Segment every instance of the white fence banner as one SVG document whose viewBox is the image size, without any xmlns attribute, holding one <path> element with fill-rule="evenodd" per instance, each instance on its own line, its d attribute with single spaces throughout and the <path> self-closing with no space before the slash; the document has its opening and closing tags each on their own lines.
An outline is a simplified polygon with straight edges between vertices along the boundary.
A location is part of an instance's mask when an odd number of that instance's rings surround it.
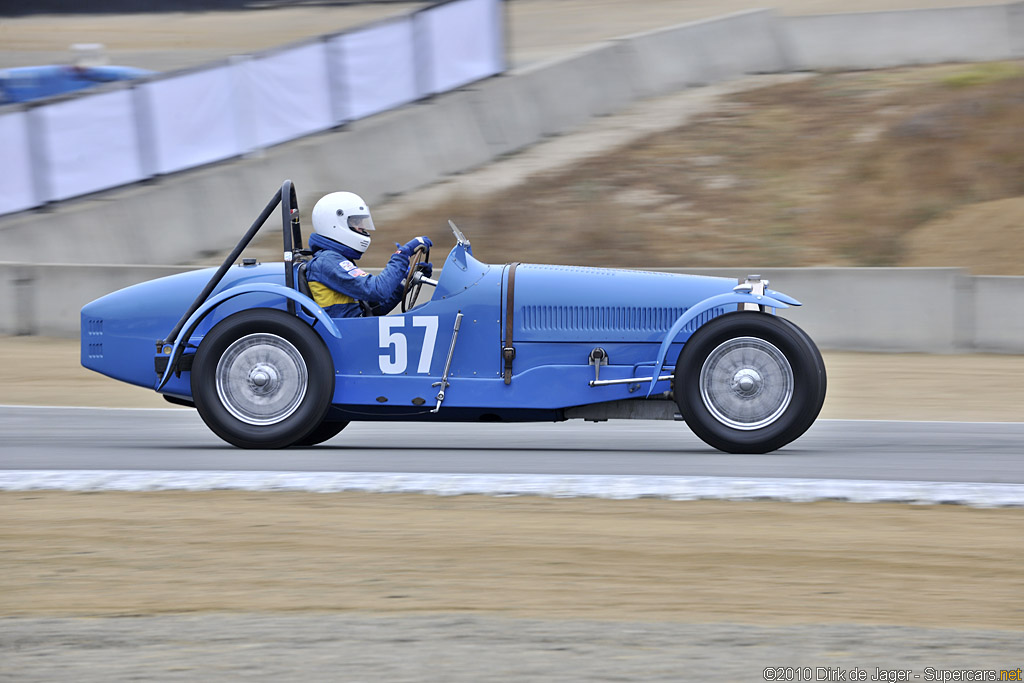
<svg viewBox="0 0 1024 683">
<path fill-rule="evenodd" d="M 336 36 L 329 41 L 332 90 L 335 95 L 335 112 L 339 123 L 366 117 L 414 101 L 421 96 L 417 89 L 412 18 L 403 18 Z"/>
<path fill-rule="evenodd" d="M 240 115 L 253 122 L 253 146 L 262 148 L 330 128 L 335 124 L 331 103 L 330 86 L 327 70 L 327 46 L 323 40 L 313 43 L 240 62 L 237 66 L 241 79 Z"/>
<path fill-rule="evenodd" d="M 43 146 L 50 177 L 50 196 L 46 200 L 60 200 L 138 181 L 143 177 L 140 161 L 133 100 L 129 88 L 55 103 L 41 108 L 38 113 L 43 121 Z"/>
<path fill-rule="evenodd" d="M 30 112 L 6 111 L 0 115 L 0 215 L 216 162 L 315 133 L 481 80 L 504 70 L 503 0 L 448 0 L 411 13 L 294 46 L 231 58 L 227 65 L 142 80 L 131 87 L 95 94 L 87 92 L 36 106 Z"/>
<path fill-rule="evenodd" d="M 417 37 L 422 50 L 426 94 L 441 93 L 504 71 L 504 54 L 501 1 L 497 0 L 453 0 L 448 3 L 420 11 L 415 16 L 417 24 Z"/>
<path fill-rule="evenodd" d="M 37 205 L 33 189 L 33 177 L 31 152 L 29 147 L 28 126 L 28 114 L 23 111 L 0 115 L 0 158 L 4 160 L 0 164 L 0 214 L 9 213 L 24 210 Z"/>
<path fill-rule="evenodd" d="M 142 86 L 144 96 L 148 98 L 152 124 L 155 172 L 162 174 L 197 166 L 232 157 L 243 153 L 237 130 L 234 99 L 233 69 L 226 66 L 148 82 Z"/>
</svg>

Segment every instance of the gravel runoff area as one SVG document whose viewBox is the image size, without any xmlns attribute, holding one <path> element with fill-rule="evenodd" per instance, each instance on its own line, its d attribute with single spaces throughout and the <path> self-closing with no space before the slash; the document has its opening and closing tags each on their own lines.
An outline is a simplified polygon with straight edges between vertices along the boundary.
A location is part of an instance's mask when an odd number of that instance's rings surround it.
<svg viewBox="0 0 1024 683">
<path fill-rule="evenodd" d="M 926 680 L 930 668 L 938 681 L 943 672 L 1016 669 L 1021 662 L 1021 633 L 1015 632 L 881 626 L 811 625 L 776 627 L 724 624 L 660 624 L 633 622 L 557 621 L 465 615 L 390 617 L 371 615 L 236 615 L 145 617 L 118 619 L 0 619 L 0 675 L 24 683 L 74 679 L 80 683 L 138 680 L 362 681 L 475 683 L 506 681 L 700 681 L 851 680 L 849 673 L 859 668 L 872 680 Z M 897 678 L 899 670 L 912 672 L 905 678 Z"/>
<path fill-rule="evenodd" d="M 464 681 L 829 680 L 827 671 L 862 669 L 874 680 L 969 680 L 935 677 L 935 671 L 1016 670 L 1024 647 L 1022 510 L 873 504 L 568 499 L 340 493 L 186 492 L 84 494 L 34 491 L 0 493 L 0 679 L 13 681 L 226 680 Z M 914 672 L 901 679 L 888 677 L 896 670 Z"/>
</svg>

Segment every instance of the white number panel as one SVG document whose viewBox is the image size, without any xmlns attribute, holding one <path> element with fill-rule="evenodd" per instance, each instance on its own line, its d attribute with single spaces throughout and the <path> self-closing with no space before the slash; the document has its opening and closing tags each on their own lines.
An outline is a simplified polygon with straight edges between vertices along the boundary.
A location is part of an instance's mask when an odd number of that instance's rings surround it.
<svg viewBox="0 0 1024 683">
<path fill-rule="evenodd" d="M 422 341 L 415 359 L 415 372 L 419 374 L 429 374 L 437 336 L 438 316 L 412 316 L 411 326 L 415 331 L 412 336 L 412 348 L 406 334 L 406 318 L 397 316 L 391 317 L 379 317 L 379 347 L 381 351 L 378 358 L 380 371 L 385 374 L 403 374 L 409 367 L 410 354 L 416 351 L 415 345 L 420 341 L 420 330 L 422 330 Z"/>
</svg>

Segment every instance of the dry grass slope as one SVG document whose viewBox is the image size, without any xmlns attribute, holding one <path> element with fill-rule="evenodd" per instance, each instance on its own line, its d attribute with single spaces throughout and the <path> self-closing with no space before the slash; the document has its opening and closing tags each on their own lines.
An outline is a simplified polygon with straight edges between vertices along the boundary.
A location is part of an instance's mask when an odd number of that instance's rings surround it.
<svg viewBox="0 0 1024 683">
<path fill-rule="evenodd" d="M 401 234 L 419 234 L 428 226 L 443 226 L 449 217 L 469 227 L 478 252 L 495 261 L 506 252 L 526 261 L 653 267 L 850 265 L 854 266 L 957 265 L 965 246 L 951 239 L 947 248 L 928 239 L 930 264 L 914 258 L 912 237 L 936 221 L 955 221 L 951 231 L 971 234 L 971 243 L 1001 256 L 990 264 L 982 257 L 966 264 L 980 274 L 1024 274 L 1024 240 L 1006 240 L 1005 225 L 1017 220 L 993 217 L 989 209 L 980 225 L 969 208 L 1024 195 L 1024 63 L 1010 62 L 826 74 L 810 79 L 734 95 L 717 111 L 681 128 L 649 136 L 612 153 L 586 159 L 566 170 L 539 174 L 514 189 L 482 199 L 455 198 L 389 225 Z"/>
</svg>

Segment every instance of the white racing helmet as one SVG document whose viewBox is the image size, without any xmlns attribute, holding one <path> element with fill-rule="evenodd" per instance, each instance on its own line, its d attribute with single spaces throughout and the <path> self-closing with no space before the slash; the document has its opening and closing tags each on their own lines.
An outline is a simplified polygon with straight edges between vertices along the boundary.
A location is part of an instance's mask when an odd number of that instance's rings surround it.
<svg viewBox="0 0 1024 683">
<path fill-rule="evenodd" d="M 369 232 L 375 229 L 368 207 L 361 197 L 351 192 L 335 192 L 326 195 L 317 202 L 312 211 L 312 225 L 315 232 L 362 253 L 366 251 L 372 241 Z"/>
</svg>

